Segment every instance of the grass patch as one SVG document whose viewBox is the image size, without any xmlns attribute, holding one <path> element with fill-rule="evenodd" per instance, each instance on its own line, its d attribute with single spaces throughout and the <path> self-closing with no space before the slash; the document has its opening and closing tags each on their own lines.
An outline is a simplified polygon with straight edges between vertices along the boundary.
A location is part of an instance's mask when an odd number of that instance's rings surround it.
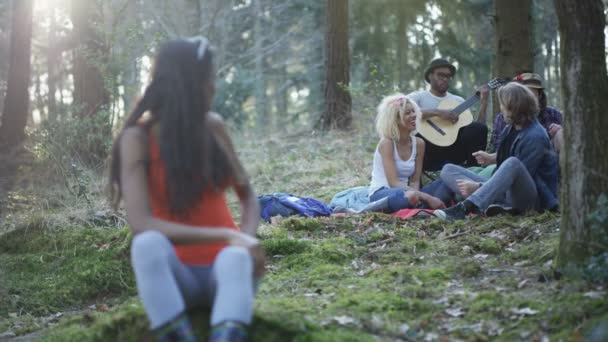
<svg viewBox="0 0 608 342">
<path fill-rule="evenodd" d="M 5 295 L 0 298 L 0 316 L 6 316 L 10 313 L 44 315 L 69 309 L 77 305 L 105 297 L 116 297 L 133 295 L 136 291 L 128 256 L 128 250 L 131 237 L 127 229 L 94 229 L 78 227 L 59 229 L 48 229 L 40 227 L 27 227 L 29 228 L 16 230 L 4 235 L 0 244 L 0 264 L 2 269 Z"/>
<path fill-rule="evenodd" d="M 542 340 L 545 335 L 552 340 L 575 340 L 589 336 L 595 328 L 607 321 L 608 303 L 605 286 L 589 282 L 554 278 L 551 265 L 559 238 L 559 216 L 549 213 L 516 217 L 473 218 L 462 222 L 449 223 L 434 219 L 403 220 L 384 214 L 371 213 L 327 218 L 287 218 L 273 225 L 264 224 L 258 234 L 268 255 L 268 271 L 258 290 L 252 335 L 254 341 L 349 341 L 462 339 L 467 340 Z M 0 231 L 11 231 L 0 236 L 0 334 L 9 331 L 19 336 L 32 332 L 42 335 L 41 340 L 70 341 L 144 340 L 151 337 L 147 329 L 148 322 L 137 298 L 129 258 L 130 233 L 125 229 L 96 229 L 95 224 L 113 226 L 106 221 L 97 224 L 87 210 L 72 210 L 82 216 L 63 213 L 61 199 L 43 210 L 32 210 L 30 200 L 52 202 L 38 192 L 34 197 L 25 194 L 11 213 L 16 218 L 0 227 Z M 287 192 L 328 202 L 334 194 L 347 188 L 368 184 L 372 154 L 377 142 L 370 129 L 366 134 L 332 133 L 322 136 L 287 139 L 250 139 L 236 144 L 258 193 Z M 192 315 L 199 338 L 208 335 L 208 313 L 197 312 Z M 91 304 L 107 304 L 110 309 L 102 312 L 90 309 Z M 229 197 L 231 209 L 239 208 L 235 195 Z M 50 216 L 67 219 L 48 220 Z"/>
</svg>

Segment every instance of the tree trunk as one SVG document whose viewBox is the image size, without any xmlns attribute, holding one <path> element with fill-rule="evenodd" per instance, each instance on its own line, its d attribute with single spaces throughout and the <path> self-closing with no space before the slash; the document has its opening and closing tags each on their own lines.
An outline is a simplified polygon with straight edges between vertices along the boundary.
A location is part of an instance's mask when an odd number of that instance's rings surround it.
<svg viewBox="0 0 608 342">
<path fill-rule="evenodd" d="M 0 135 L 2 142 L 5 146 L 15 146 L 21 142 L 24 137 L 24 131 L 28 117 L 29 98 L 28 89 L 30 80 L 31 66 L 31 46 L 32 28 L 33 0 L 19 0 L 13 2 L 13 11 L 11 31 L 11 46 L 9 66 L 9 71 L 2 122 L 0 129 Z"/>
<path fill-rule="evenodd" d="M 273 53 L 274 60 L 273 61 L 275 78 L 274 85 L 274 98 L 276 109 L 272 122 L 273 131 L 285 129 L 288 121 L 288 90 L 290 83 L 286 61 L 289 57 L 287 51 L 289 48 L 283 37 L 285 30 L 285 25 L 279 21 L 272 21 L 273 29 L 272 29 L 274 40 L 278 39 L 282 41 L 276 48 L 277 52 Z"/>
<path fill-rule="evenodd" d="M 56 96 L 56 89 L 57 65 L 60 64 L 58 51 L 54 47 L 56 39 L 56 31 L 57 27 L 56 22 L 56 6 L 53 2 L 49 2 L 49 28 L 47 48 L 47 66 L 48 74 L 47 78 L 48 92 L 47 97 L 48 119 L 53 121 L 57 119 L 57 108 L 55 94 Z"/>
<path fill-rule="evenodd" d="M 326 108 L 321 118 L 321 126 L 324 130 L 335 129 L 340 129 L 345 130 L 350 128 L 352 121 L 352 116 L 351 109 L 352 101 L 348 87 L 350 86 L 350 77 L 349 73 L 350 65 L 350 57 L 348 41 L 348 0 L 327 0 L 326 4 L 327 8 L 326 15 L 327 28 L 326 33 L 326 54 L 325 58 L 326 74 L 325 94 Z"/>
<path fill-rule="evenodd" d="M 30 110 L 30 116 L 29 123 L 34 124 L 35 122 L 33 114 L 36 109 L 38 112 L 40 121 L 44 121 L 46 119 L 45 104 L 46 101 L 42 95 L 42 87 L 41 72 L 38 67 L 40 64 L 37 57 L 33 57 L 33 64 L 34 86 L 35 110 Z"/>
<path fill-rule="evenodd" d="M 80 117 L 90 116 L 94 115 L 101 109 L 109 103 L 109 93 L 105 86 L 103 76 L 99 68 L 107 63 L 108 53 L 105 43 L 99 33 L 97 28 L 103 24 L 101 8 L 97 8 L 99 2 L 93 1 L 72 0 L 72 13 L 73 33 L 76 44 L 76 48 L 74 51 L 74 64 L 73 68 L 74 84 L 74 104 L 77 112 Z"/>
<path fill-rule="evenodd" d="M 496 40 L 495 50 L 496 58 L 494 74 L 498 77 L 513 77 L 519 71 L 524 69 L 528 70 L 532 70 L 534 65 L 534 58 L 532 46 L 533 40 L 533 33 L 531 20 L 532 6 L 532 0 L 494 0 L 495 12 Z M 497 98 L 494 98 L 494 113 L 499 111 Z"/>
<path fill-rule="evenodd" d="M 608 144 L 608 134 L 604 131 L 608 126 L 608 116 L 604 113 L 608 105 L 608 80 L 606 64 L 604 29 L 606 25 L 602 0 L 571 1 L 567 0 L 554 0 L 559 21 L 562 82 L 562 90 L 564 102 L 564 133 L 565 137 L 564 156 L 565 161 L 562 166 L 561 204 L 562 210 L 560 244 L 558 254 L 558 267 L 564 267 L 571 263 L 580 265 L 586 261 L 589 256 L 592 242 L 589 238 L 590 230 L 584 221 L 595 208 L 598 195 L 608 192 L 608 160 L 605 156 L 605 149 Z"/>
<path fill-rule="evenodd" d="M 265 36 L 263 24 L 264 12 L 264 5 L 261 0 L 253 0 L 255 21 L 254 27 L 255 53 L 255 73 L 256 77 L 255 96 L 255 103 L 257 128 L 258 132 L 263 133 L 268 127 L 269 117 L 266 93 L 267 88 L 265 70 L 265 54 L 264 50 Z"/>
<path fill-rule="evenodd" d="M 124 47 L 127 51 L 127 65 L 124 70 L 123 74 L 124 92 L 122 98 L 124 106 L 124 112 L 129 113 L 132 109 L 134 101 L 139 91 L 139 85 L 140 81 L 139 76 L 140 70 L 138 61 L 142 48 L 138 44 L 134 47 Z M 136 32 L 142 32 L 141 24 L 142 20 L 140 16 L 142 9 L 140 3 L 137 1 L 130 1 L 126 7 L 129 28 Z M 137 37 L 143 41 L 145 37 L 141 34 L 137 34 Z"/>
<path fill-rule="evenodd" d="M 547 53 L 545 57 L 544 58 L 544 64 L 543 72 L 545 79 L 545 83 L 548 84 L 552 84 L 551 69 L 552 60 L 553 54 L 557 51 L 553 51 L 552 46 L 553 48 L 552 41 L 548 41 L 545 45 L 547 49 Z"/>
<path fill-rule="evenodd" d="M 554 59 L 554 79 L 559 81 L 560 77 L 560 71 L 561 67 L 560 62 L 560 50 L 557 37 L 555 37 L 553 41 Z M 562 102 L 562 94 L 559 88 L 560 87 L 553 86 L 553 94 L 555 94 L 554 98 L 557 104 Z"/>
<path fill-rule="evenodd" d="M 398 23 L 396 33 L 395 41 L 397 45 L 397 58 L 396 58 L 398 65 L 398 78 L 396 84 L 403 84 L 407 79 L 406 68 L 408 59 L 409 45 L 409 41 L 407 35 L 407 31 L 406 14 L 407 9 L 405 5 L 400 5 L 397 10 L 399 14 L 397 19 Z"/>
<path fill-rule="evenodd" d="M 312 17 L 308 31 L 311 32 L 311 53 L 306 59 L 306 63 L 310 66 L 307 78 L 307 85 L 310 90 L 310 93 L 307 99 L 308 107 L 312 115 L 315 119 L 319 118 L 321 113 L 325 110 L 324 84 L 325 80 L 324 57 L 324 50 L 323 45 L 324 43 L 323 30 L 326 26 L 324 15 L 325 6 L 321 4 L 317 3 L 312 7 Z"/>
</svg>

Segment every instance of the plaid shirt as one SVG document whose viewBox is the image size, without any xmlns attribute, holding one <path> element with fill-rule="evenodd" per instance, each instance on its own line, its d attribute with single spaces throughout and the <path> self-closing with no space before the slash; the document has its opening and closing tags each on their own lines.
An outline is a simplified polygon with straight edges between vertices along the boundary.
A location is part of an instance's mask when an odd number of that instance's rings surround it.
<svg viewBox="0 0 608 342">
<path fill-rule="evenodd" d="M 549 126 L 554 123 L 557 124 L 562 125 L 562 113 L 556 109 L 548 106 L 538 114 L 538 118 L 539 122 L 545 129 L 548 134 Z M 507 125 L 505 121 L 502 113 L 498 113 L 495 119 L 493 127 L 492 138 L 492 146 L 494 151 L 496 151 L 498 147 L 498 140 L 501 132 Z"/>
</svg>

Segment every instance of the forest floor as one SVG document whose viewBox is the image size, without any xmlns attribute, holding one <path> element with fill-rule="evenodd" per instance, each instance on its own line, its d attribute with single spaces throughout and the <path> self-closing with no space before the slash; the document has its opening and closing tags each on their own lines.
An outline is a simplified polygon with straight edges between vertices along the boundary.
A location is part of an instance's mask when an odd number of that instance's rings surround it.
<svg viewBox="0 0 608 342">
<path fill-rule="evenodd" d="M 605 285 L 562 277 L 552 268 L 559 237 L 559 215 L 548 213 L 516 217 L 502 216 L 491 218 L 474 217 L 462 222 L 448 223 L 432 218 L 403 220 L 387 215 L 371 213 L 315 219 L 287 218 L 260 226 L 259 236 L 268 254 L 267 273 L 258 290 L 252 341 L 425 341 L 472 340 L 574 341 L 601 335 L 608 321 L 608 302 Z M 19 187 L 11 190 L 1 212 L 0 239 L 0 340 L 87 341 L 151 340 L 145 315 L 138 299 L 129 260 L 130 235 L 122 214 L 112 212 L 103 198 L 102 180 L 96 173 L 79 173 L 79 180 L 63 179 L 52 171 L 52 165 L 34 161 L 17 173 Z M 372 134 L 332 133 L 328 135 L 296 135 L 282 139 L 270 137 L 261 140 L 245 137 L 236 140 L 236 145 L 258 193 L 285 192 L 319 199 L 327 203 L 339 191 L 368 183 L 372 155 L 377 141 Z M 192 314 L 198 335 L 204 339 L 208 332 L 208 315 L 202 311 Z M 70 184 L 85 184 L 87 192 L 69 190 Z M 235 196 L 229 195 L 231 209 L 238 214 Z"/>
</svg>

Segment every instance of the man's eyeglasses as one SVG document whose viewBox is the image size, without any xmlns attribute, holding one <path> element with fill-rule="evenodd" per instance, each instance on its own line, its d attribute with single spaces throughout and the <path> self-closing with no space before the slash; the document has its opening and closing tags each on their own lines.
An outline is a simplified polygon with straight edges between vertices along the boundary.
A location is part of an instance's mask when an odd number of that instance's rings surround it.
<svg viewBox="0 0 608 342">
<path fill-rule="evenodd" d="M 435 73 L 436 77 L 442 79 L 450 81 L 453 77 L 453 75 L 440 72 L 436 72 L 438 73 Z"/>
</svg>

